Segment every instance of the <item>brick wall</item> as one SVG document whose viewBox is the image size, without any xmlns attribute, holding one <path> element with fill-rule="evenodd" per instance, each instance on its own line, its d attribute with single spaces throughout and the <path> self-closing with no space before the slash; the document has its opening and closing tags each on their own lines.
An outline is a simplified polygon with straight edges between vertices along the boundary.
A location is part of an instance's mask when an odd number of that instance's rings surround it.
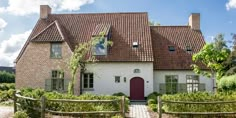
<svg viewBox="0 0 236 118">
<path fill-rule="evenodd" d="M 18 89 L 23 87 L 40 88 L 45 88 L 45 79 L 50 79 L 51 77 L 51 71 L 54 70 L 63 69 L 65 73 L 64 74 L 65 79 L 71 79 L 71 74 L 69 68 L 69 61 L 72 54 L 72 53 L 68 45 L 64 42 L 62 44 L 62 59 L 51 59 L 50 56 L 50 43 L 30 43 L 27 47 L 22 56 L 19 60 L 16 65 L 16 88 Z M 78 78 L 76 83 L 77 83 L 75 87 L 75 93 L 79 95 L 79 88 L 80 90 L 79 83 L 79 74 L 78 72 L 77 78 Z"/>
</svg>

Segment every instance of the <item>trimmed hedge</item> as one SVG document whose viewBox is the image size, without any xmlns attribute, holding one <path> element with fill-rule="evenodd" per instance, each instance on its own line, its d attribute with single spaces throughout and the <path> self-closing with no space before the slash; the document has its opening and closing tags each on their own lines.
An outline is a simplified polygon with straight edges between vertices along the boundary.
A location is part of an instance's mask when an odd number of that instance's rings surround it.
<svg viewBox="0 0 236 118">
<path fill-rule="evenodd" d="M 150 109 L 156 112 L 157 110 L 157 96 L 161 96 L 161 94 L 156 92 L 154 92 L 152 93 L 147 96 L 148 106 Z"/>
<path fill-rule="evenodd" d="M 1 83 L 0 86 L 0 91 L 8 91 L 10 89 L 15 89 L 15 83 Z"/>
<path fill-rule="evenodd" d="M 236 92 L 219 92 L 216 94 L 214 94 L 206 92 L 198 92 L 194 93 L 181 93 L 173 95 L 164 95 L 162 96 L 162 100 L 173 101 L 186 101 L 199 102 L 203 102 L 224 101 L 235 101 L 236 99 Z M 236 111 L 236 104 L 214 104 L 189 104 L 171 103 L 165 103 L 162 108 L 164 111 L 169 112 L 231 112 Z"/>
<path fill-rule="evenodd" d="M 218 85 L 219 90 L 222 91 L 229 91 L 233 90 L 236 91 L 236 73 L 235 75 L 225 76 L 220 79 Z"/>
<path fill-rule="evenodd" d="M 129 109 L 129 107 L 130 101 L 127 95 L 121 92 L 117 92 L 119 93 L 115 93 L 111 96 L 125 96 L 125 100 L 126 104 L 125 102 L 125 107 L 126 113 Z"/>
<path fill-rule="evenodd" d="M 50 109 L 48 110 L 59 111 L 75 112 L 90 111 L 119 111 L 120 109 L 120 101 L 116 102 L 110 103 L 70 103 L 50 102 L 46 102 L 46 108 Z M 66 94 L 62 94 L 57 92 L 46 92 L 42 89 L 33 89 L 27 88 L 29 89 L 22 89 L 20 93 L 23 96 L 39 99 L 40 99 L 40 97 L 44 95 L 47 99 L 65 99 L 84 100 L 119 100 L 122 98 L 118 96 L 100 95 L 102 96 L 90 94 L 83 94 L 79 96 L 70 95 Z M 30 108 L 28 108 L 28 106 L 35 107 L 39 107 L 40 105 L 40 103 L 38 102 L 26 101 L 22 99 L 19 99 L 19 101 L 21 105 L 23 110 L 26 110 L 30 117 L 39 116 L 40 114 L 39 112 L 35 111 Z M 125 105 L 128 106 L 128 102 L 127 101 Z M 88 116 L 86 117 L 91 117 L 89 116 Z"/>
<path fill-rule="evenodd" d="M 0 71 L 0 83 L 15 83 L 15 74 L 4 71 Z"/>
</svg>

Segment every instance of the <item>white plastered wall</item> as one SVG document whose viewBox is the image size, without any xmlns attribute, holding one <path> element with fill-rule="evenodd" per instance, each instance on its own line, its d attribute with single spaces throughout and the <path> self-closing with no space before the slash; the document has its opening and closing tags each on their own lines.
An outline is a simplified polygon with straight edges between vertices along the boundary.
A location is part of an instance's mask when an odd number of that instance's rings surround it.
<svg viewBox="0 0 236 118">
<path fill-rule="evenodd" d="M 88 92 L 96 94 L 106 94 L 110 95 L 114 93 L 121 92 L 125 93 L 126 95 L 130 96 L 130 80 L 134 77 L 140 77 L 144 79 L 144 95 L 146 96 L 151 93 L 153 92 L 153 63 L 151 62 L 108 62 L 100 63 L 102 62 L 98 63 L 92 64 L 87 64 L 86 67 L 86 73 L 93 73 L 94 75 L 94 90 L 83 91 L 83 93 Z M 120 83 L 115 83 L 115 76 L 121 76 Z M 140 73 L 134 73 L 134 69 L 140 69 Z M 126 82 L 124 82 L 124 77 L 126 78 Z"/>
</svg>

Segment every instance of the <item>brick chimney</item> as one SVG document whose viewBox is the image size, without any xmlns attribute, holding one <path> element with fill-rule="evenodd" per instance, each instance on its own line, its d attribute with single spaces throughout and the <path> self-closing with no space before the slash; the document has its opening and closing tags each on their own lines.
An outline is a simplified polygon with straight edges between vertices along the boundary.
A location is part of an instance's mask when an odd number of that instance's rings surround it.
<svg viewBox="0 0 236 118">
<path fill-rule="evenodd" d="M 189 17 L 189 21 L 188 25 L 191 26 L 191 29 L 196 30 L 200 30 L 200 13 L 192 13 Z"/>
<path fill-rule="evenodd" d="M 40 5 L 40 18 L 42 19 L 46 19 L 47 18 L 50 13 L 51 15 L 51 8 L 47 5 Z"/>
</svg>

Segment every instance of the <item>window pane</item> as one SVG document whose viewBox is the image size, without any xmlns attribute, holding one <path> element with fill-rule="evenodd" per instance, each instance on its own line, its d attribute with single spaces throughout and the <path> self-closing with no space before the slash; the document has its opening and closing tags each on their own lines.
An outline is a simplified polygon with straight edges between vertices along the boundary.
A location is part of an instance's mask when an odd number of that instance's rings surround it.
<svg viewBox="0 0 236 118">
<path fill-rule="evenodd" d="M 61 43 L 51 43 L 51 57 L 56 58 L 61 58 Z"/>
<path fill-rule="evenodd" d="M 88 88 L 88 79 L 86 78 L 84 78 L 84 88 Z"/>
<path fill-rule="evenodd" d="M 115 76 L 115 83 L 120 83 L 120 76 Z"/>
<path fill-rule="evenodd" d="M 89 84 L 89 88 L 93 88 L 93 82 L 94 84 L 93 79 L 94 78 L 90 78 Z"/>
<path fill-rule="evenodd" d="M 106 51 L 105 40 L 106 42 L 105 37 L 101 37 L 96 45 L 95 44 L 94 51 L 95 55 L 105 55 L 106 53 Z"/>
</svg>

